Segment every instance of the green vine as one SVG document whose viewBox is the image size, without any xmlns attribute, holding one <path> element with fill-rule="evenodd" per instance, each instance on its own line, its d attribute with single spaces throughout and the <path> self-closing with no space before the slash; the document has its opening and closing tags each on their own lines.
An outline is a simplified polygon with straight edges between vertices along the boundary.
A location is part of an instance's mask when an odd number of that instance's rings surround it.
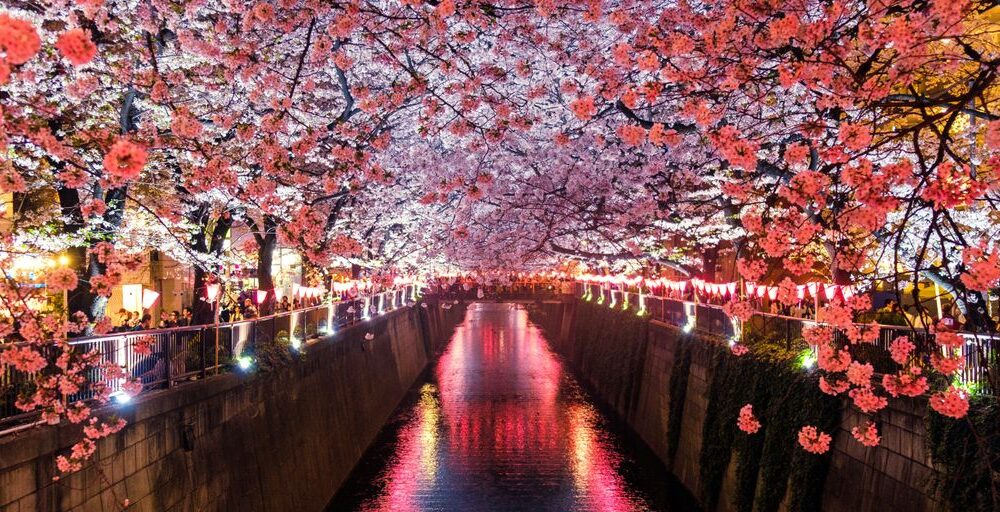
<svg viewBox="0 0 1000 512">
<path fill-rule="evenodd" d="M 717 507 L 722 483 L 731 460 L 735 460 L 736 474 L 734 505 L 738 511 L 777 511 L 788 493 L 789 510 L 818 510 L 823 481 L 828 465 L 829 456 L 818 457 L 799 450 L 795 433 L 804 425 L 813 425 L 830 432 L 839 422 L 840 405 L 838 400 L 821 394 L 814 378 L 796 365 L 797 353 L 781 345 L 760 343 L 754 345 L 752 355 L 737 357 L 724 347 L 713 347 L 710 390 L 700 459 L 703 499 L 708 509 Z M 763 425 L 757 434 L 747 435 L 737 430 L 736 423 L 740 408 L 747 403 L 754 405 L 754 412 Z"/>
<path fill-rule="evenodd" d="M 805 424 L 831 433 L 839 423 L 841 407 L 838 399 L 823 394 L 818 388 L 816 376 L 800 368 L 801 338 L 783 339 L 756 330 L 743 338 L 753 353 L 738 358 L 726 347 L 706 339 L 681 334 L 671 370 L 667 438 L 667 455 L 672 462 L 679 449 L 684 407 L 695 343 L 709 350 L 709 393 L 699 458 L 702 501 L 708 511 L 718 508 L 722 486 L 731 461 L 735 467 L 733 506 L 740 512 L 769 512 L 787 508 L 791 511 L 818 510 L 830 456 L 811 455 L 798 447 L 797 432 Z M 578 302 L 570 351 L 575 364 L 584 366 L 593 361 L 605 362 L 594 368 L 582 368 L 584 374 L 592 378 L 600 389 L 619 392 L 617 396 L 604 398 L 613 405 L 616 399 L 628 398 L 632 390 L 626 385 L 635 372 L 641 371 L 641 346 L 633 342 L 646 336 L 648 320 L 635 314 L 588 302 Z M 740 408 L 747 403 L 753 404 L 755 414 L 762 423 L 761 430 L 751 436 L 737 430 L 736 421 Z"/>
<path fill-rule="evenodd" d="M 1000 510 L 1000 413 L 1000 404 L 996 397 L 974 396 L 971 401 L 968 416 L 960 420 L 951 419 L 935 413 L 929 413 L 926 421 L 927 429 L 926 446 L 939 473 L 933 483 L 936 493 L 950 510 L 966 512 L 983 512 Z"/>
<path fill-rule="evenodd" d="M 670 376 L 667 446 L 669 461 L 673 461 L 679 448 L 684 406 L 687 391 L 692 355 L 692 344 L 681 342 L 678 345 Z"/>
</svg>

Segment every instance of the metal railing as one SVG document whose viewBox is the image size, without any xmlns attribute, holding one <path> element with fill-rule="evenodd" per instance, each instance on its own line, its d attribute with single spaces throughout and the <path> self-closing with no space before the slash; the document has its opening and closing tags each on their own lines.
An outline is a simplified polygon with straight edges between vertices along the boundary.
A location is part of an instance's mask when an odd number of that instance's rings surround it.
<svg viewBox="0 0 1000 512">
<path fill-rule="evenodd" d="M 467 289 L 460 283 L 450 284 L 432 283 L 428 288 L 428 294 L 444 300 L 521 300 L 554 299 L 575 293 L 575 288 L 569 287 L 564 291 L 562 287 L 563 283 L 523 282 L 514 282 L 509 284 L 499 285 L 481 285 L 471 286 Z M 480 289 L 483 296 L 479 297 Z"/>
<path fill-rule="evenodd" d="M 244 354 L 253 354 L 259 345 L 282 340 L 295 347 L 311 338 L 332 334 L 336 329 L 352 325 L 370 317 L 397 309 L 416 299 L 418 290 L 414 284 L 353 300 L 339 300 L 326 304 L 235 322 L 118 333 L 70 340 L 70 345 L 83 353 L 96 351 L 104 361 L 122 367 L 129 377 L 143 383 L 143 391 L 167 388 L 226 370 L 238 362 Z M 36 377 L 7 366 L 0 370 L 0 425 L 20 422 L 32 416 L 31 412 L 23 412 L 15 406 L 17 395 L 29 388 Z M 97 383 L 119 391 L 125 380 L 105 380 L 98 370 L 94 370 L 80 392 L 68 398 L 70 402 L 93 399 Z"/>
<path fill-rule="evenodd" d="M 644 294 L 641 298 L 637 293 L 611 289 L 594 284 L 578 283 L 576 296 L 616 307 L 622 306 L 627 301 L 631 305 L 643 308 L 650 318 L 690 331 L 729 340 L 741 332 L 753 333 L 774 342 L 782 343 L 789 350 L 808 348 L 801 334 L 805 326 L 817 324 L 815 320 L 761 312 L 757 312 L 745 323 L 734 322 L 723 310 L 722 306 Z M 871 363 L 877 374 L 897 373 L 903 367 L 891 359 L 890 346 L 894 339 L 906 335 L 915 346 L 914 353 L 922 366 L 929 368 L 932 355 L 943 352 L 934 341 L 934 334 L 927 331 L 903 326 L 879 325 L 879 333 L 873 343 L 851 343 L 842 331 L 837 332 L 836 339 L 846 345 L 856 359 Z M 959 333 L 966 341 L 961 352 L 964 364 L 958 375 L 961 382 L 978 388 L 979 392 L 993 394 L 1000 392 L 997 388 L 997 374 L 1000 370 L 1000 336 L 968 333 Z M 870 328 L 871 324 L 856 324 L 861 328 Z"/>
</svg>

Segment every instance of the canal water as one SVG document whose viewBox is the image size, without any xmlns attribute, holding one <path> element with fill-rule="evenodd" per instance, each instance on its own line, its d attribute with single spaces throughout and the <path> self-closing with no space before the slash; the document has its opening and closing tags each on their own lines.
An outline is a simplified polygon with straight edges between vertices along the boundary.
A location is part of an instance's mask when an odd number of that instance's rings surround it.
<svg viewBox="0 0 1000 512">
<path fill-rule="evenodd" d="M 540 330 L 530 323 L 524 307 L 513 304 L 477 303 L 469 306 L 466 318 L 425 380 L 413 389 L 329 506 L 328 511 L 377 511 L 406 512 L 435 511 L 697 511 L 688 495 L 649 450 L 601 410 L 550 348 Z"/>
</svg>

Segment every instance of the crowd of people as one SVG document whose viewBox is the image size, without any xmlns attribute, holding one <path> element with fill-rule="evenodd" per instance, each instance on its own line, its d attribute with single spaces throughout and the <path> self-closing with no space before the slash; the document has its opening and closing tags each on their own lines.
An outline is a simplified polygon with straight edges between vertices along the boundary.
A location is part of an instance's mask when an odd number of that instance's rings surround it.
<svg viewBox="0 0 1000 512">
<path fill-rule="evenodd" d="M 268 299 L 264 304 L 257 304 L 252 295 L 253 291 L 245 290 L 237 294 L 224 293 L 220 300 L 219 321 L 223 323 L 252 319 L 271 314 L 282 313 L 321 305 L 325 297 L 293 297 L 284 296 L 279 300 Z M 121 308 L 114 319 L 113 332 L 124 332 L 183 327 L 213 323 L 213 317 L 197 322 L 192 307 L 185 307 L 181 310 L 163 311 L 158 323 L 154 324 L 150 310 L 134 311 Z"/>
<path fill-rule="evenodd" d="M 141 312 L 133 312 L 121 307 L 118 312 L 113 332 L 123 332 L 148 330 L 153 328 L 152 319 L 152 315 L 148 309 Z M 181 327 L 193 325 L 193 313 L 190 307 L 186 307 L 181 311 L 176 310 L 164 315 L 156 326 L 156 328 L 166 328 Z"/>
</svg>

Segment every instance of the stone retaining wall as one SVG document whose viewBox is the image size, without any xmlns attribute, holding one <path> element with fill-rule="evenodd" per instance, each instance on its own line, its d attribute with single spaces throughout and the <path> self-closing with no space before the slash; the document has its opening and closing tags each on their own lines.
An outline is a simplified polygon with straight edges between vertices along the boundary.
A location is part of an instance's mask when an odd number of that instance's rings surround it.
<svg viewBox="0 0 1000 512">
<path fill-rule="evenodd" d="M 55 456 L 79 439 L 79 426 L 41 427 L 0 438 L 0 512 L 120 510 L 125 499 L 131 501 L 130 511 L 258 511 L 323 510 L 406 393 L 465 315 L 461 304 L 446 310 L 434 304 L 395 311 L 308 346 L 302 359 L 274 372 L 252 374 L 232 373 L 141 396 L 140 401 L 114 409 L 129 422 L 121 433 L 101 441 L 93 465 L 53 483 Z M 373 343 L 363 341 L 367 332 L 376 334 Z"/>
<path fill-rule="evenodd" d="M 593 392 L 624 419 L 695 497 L 703 496 L 699 459 L 702 447 L 703 427 L 708 409 L 711 364 L 708 344 L 718 342 L 683 333 L 673 326 L 651 321 L 643 334 L 616 347 L 590 336 L 576 336 L 575 302 L 562 305 L 538 304 L 532 318 L 543 324 L 553 345 Z M 892 400 L 883 417 L 881 446 L 869 450 L 852 439 L 849 429 L 861 421 L 845 401 L 844 414 L 831 451 L 831 463 L 823 489 L 822 511 L 831 512 L 921 512 L 939 509 L 927 492 L 933 473 L 932 465 L 923 447 L 926 404 L 913 400 Z M 668 447 L 671 379 L 682 344 L 692 344 L 677 451 L 672 457 Z M 722 486 L 718 509 L 722 511 L 734 510 L 735 464 L 731 462 Z M 602 330 L 617 328 L 610 324 Z"/>
</svg>

